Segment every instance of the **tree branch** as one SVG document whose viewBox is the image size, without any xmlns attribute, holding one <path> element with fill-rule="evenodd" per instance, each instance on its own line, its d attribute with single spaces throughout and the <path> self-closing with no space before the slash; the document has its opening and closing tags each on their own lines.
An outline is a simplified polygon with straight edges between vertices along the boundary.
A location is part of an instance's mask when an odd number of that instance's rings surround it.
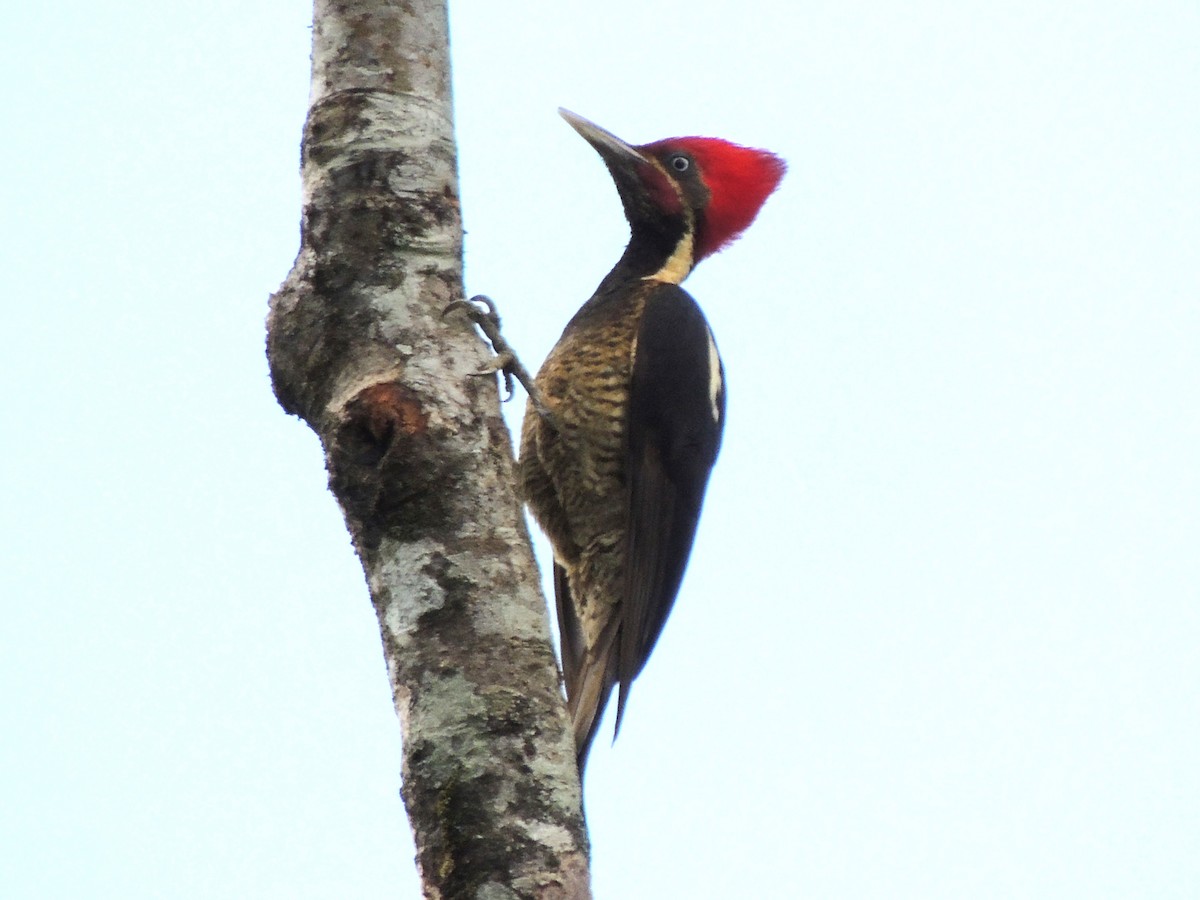
<svg viewBox="0 0 1200 900">
<path fill-rule="evenodd" d="M 444 0 L 315 0 L 312 93 L 302 152 L 304 200 L 300 255 L 270 305 L 267 351 L 277 398 L 286 411 L 302 417 L 322 439 L 330 481 L 365 571 L 378 619 L 403 740 L 403 795 L 413 829 L 426 898 L 587 898 L 587 846 L 577 771 L 533 555 L 514 488 L 511 443 L 501 417 L 494 379 L 470 377 L 487 365 L 487 354 L 464 313 L 441 314 L 451 302 L 462 299 L 461 229 L 452 123 L 446 10 Z"/>
</svg>

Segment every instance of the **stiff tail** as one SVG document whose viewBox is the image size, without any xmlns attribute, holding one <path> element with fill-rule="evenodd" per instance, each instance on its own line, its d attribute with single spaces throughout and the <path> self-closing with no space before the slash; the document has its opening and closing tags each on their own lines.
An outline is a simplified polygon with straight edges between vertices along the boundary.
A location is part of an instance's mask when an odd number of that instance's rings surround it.
<svg viewBox="0 0 1200 900">
<path fill-rule="evenodd" d="M 582 778 L 589 750 L 603 716 L 611 690 L 616 680 L 616 622 L 610 623 L 595 646 L 587 648 L 565 570 L 556 563 L 554 569 L 554 582 L 560 634 L 560 649 L 569 716 L 571 716 L 579 771 Z"/>
<path fill-rule="evenodd" d="M 582 778 L 591 744 L 601 723 L 613 683 L 614 669 L 612 665 L 604 665 L 604 661 L 588 659 L 578 680 L 579 690 L 575 697 L 568 697 L 568 710 L 572 719 L 579 771 Z"/>
</svg>

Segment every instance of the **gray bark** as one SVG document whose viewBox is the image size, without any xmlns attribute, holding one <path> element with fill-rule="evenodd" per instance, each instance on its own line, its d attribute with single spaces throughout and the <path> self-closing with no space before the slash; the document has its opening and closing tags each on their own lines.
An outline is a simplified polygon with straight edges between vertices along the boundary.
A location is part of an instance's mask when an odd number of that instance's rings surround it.
<svg viewBox="0 0 1200 900">
<path fill-rule="evenodd" d="M 490 356 L 461 311 L 442 317 L 446 304 L 462 298 L 461 232 L 451 105 L 445 0 L 315 0 L 311 103 L 302 148 L 303 208 L 301 247 L 295 266 L 270 303 L 267 351 L 277 398 L 286 411 L 304 418 L 322 440 L 331 488 L 340 503 L 374 602 L 403 739 L 403 795 L 415 837 L 417 860 L 427 898 L 588 898 L 587 845 L 577 771 L 532 550 L 514 489 L 511 443 L 500 414 L 495 378 L 472 377 Z"/>
</svg>

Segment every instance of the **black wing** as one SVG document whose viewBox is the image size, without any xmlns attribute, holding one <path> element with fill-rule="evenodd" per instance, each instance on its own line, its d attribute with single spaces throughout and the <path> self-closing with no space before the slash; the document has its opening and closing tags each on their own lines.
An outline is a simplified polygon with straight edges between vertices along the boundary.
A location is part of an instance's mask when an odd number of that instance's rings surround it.
<svg viewBox="0 0 1200 900">
<path fill-rule="evenodd" d="M 679 286 L 663 284 L 648 296 L 637 338 L 628 415 L 626 455 L 629 497 L 625 580 L 617 673 L 620 684 L 617 719 L 618 729 L 631 682 L 645 665 L 672 607 L 681 582 L 693 542 L 709 474 L 718 453 L 724 419 L 724 374 L 712 336 L 699 305 Z"/>
</svg>

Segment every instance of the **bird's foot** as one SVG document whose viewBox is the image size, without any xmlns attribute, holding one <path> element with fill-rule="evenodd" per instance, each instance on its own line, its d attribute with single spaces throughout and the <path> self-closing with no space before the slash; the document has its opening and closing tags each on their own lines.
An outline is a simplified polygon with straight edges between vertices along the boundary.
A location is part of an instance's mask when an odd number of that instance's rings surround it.
<svg viewBox="0 0 1200 900">
<path fill-rule="evenodd" d="M 443 310 L 443 317 L 454 310 L 462 310 L 474 324 L 480 328 L 496 355 L 483 370 L 472 374 L 481 377 L 491 376 L 498 372 L 503 375 L 506 393 L 505 402 L 512 399 L 514 391 L 513 378 L 523 386 L 532 405 L 543 418 L 552 422 L 552 416 L 534 380 L 501 333 L 501 320 L 494 301 L 483 295 L 477 295 L 468 300 L 458 300 L 451 303 Z"/>
</svg>

